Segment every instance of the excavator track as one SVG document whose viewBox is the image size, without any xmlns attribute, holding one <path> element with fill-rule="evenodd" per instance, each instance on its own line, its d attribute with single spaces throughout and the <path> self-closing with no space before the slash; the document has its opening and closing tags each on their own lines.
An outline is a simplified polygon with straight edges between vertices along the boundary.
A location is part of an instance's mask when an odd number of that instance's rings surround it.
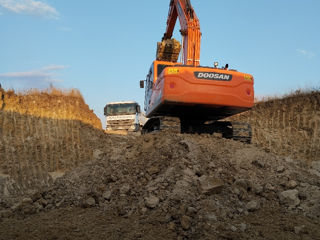
<svg viewBox="0 0 320 240">
<path fill-rule="evenodd" d="M 180 133 L 180 122 L 179 118 L 175 117 L 153 117 L 155 118 L 150 118 L 146 124 L 143 127 L 141 131 L 142 134 L 146 134 L 146 133 L 163 131 L 167 132 Z"/>
<path fill-rule="evenodd" d="M 176 133 L 179 133 L 180 131 L 180 119 L 175 117 L 163 117 L 161 118 L 160 129 L 162 131 L 168 131 Z"/>
<path fill-rule="evenodd" d="M 239 122 L 219 121 L 215 121 L 209 124 L 197 121 L 192 121 L 183 119 L 181 120 L 176 117 L 156 117 L 149 119 L 142 129 L 141 133 L 144 134 L 154 132 L 168 132 L 175 133 L 198 134 L 209 134 L 213 135 L 216 134 L 220 134 L 224 138 L 231 139 L 245 143 L 250 144 L 252 136 L 252 130 L 250 124 L 246 123 Z"/>
<path fill-rule="evenodd" d="M 231 122 L 232 126 L 233 136 L 233 140 L 239 141 L 250 144 L 251 143 L 252 135 L 252 129 L 250 124 L 241 122 Z"/>
<path fill-rule="evenodd" d="M 246 143 L 251 143 L 252 136 L 252 132 L 251 125 L 247 123 L 237 122 L 232 122 L 233 140 L 234 140 Z"/>
</svg>

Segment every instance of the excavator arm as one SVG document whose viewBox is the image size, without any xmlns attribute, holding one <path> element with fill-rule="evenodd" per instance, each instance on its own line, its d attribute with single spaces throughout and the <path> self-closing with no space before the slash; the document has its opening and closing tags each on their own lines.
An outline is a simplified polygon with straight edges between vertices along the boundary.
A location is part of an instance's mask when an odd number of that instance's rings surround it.
<svg viewBox="0 0 320 240">
<path fill-rule="evenodd" d="M 183 37 L 182 41 L 183 55 L 183 65 L 189 65 L 196 66 L 200 65 L 200 48 L 201 40 L 200 23 L 190 2 L 190 0 L 171 0 L 169 12 L 167 22 L 167 26 L 166 31 L 162 40 L 166 40 L 171 39 L 175 26 L 177 19 L 179 18 L 181 29 L 180 31 Z"/>
</svg>

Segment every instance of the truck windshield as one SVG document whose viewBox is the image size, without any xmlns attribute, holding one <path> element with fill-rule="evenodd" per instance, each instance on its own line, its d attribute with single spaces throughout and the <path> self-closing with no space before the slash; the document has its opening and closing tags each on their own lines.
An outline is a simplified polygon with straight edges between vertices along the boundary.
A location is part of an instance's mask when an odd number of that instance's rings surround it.
<svg viewBox="0 0 320 240">
<path fill-rule="evenodd" d="M 126 104 L 113 104 L 107 105 L 105 113 L 105 115 L 122 115 L 135 114 L 137 111 L 137 104 L 133 103 L 130 103 Z"/>
</svg>

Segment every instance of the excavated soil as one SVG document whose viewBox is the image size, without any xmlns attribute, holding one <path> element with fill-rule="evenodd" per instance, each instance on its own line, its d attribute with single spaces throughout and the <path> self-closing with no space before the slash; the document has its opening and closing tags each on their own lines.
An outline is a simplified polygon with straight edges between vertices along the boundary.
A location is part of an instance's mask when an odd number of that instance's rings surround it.
<svg viewBox="0 0 320 240">
<path fill-rule="evenodd" d="M 23 136 L 32 135 L 32 128 L 22 135 L 16 130 L 7 131 L 2 128 L 2 143 L 8 151 L 10 144 L 16 149 L 14 141 L 16 135 L 20 138 L 19 143 L 26 146 L 25 153 L 31 153 L 24 158 L 22 154 L 14 155 L 20 151 L 0 152 L 0 171 L 5 173 L 0 174 L 0 239 L 148 239 L 313 239 L 320 239 L 320 159 L 299 159 L 281 154 L 272 153 L 267 149 L 256 144 L 250 145 L 208 135 L 199 135 L 175 134 L 166 132 L 143 135 L 111 135 L 80 121 L 67 119 L 49 119 L 48 127 L 57 124 L 57 129 L 48 135 L 45 131 L 35 131 L 37 137 L 22 141 Z M 37 120 L 32 116 L 15 112 L 2 111 L 0 117 L 6 119 L 13 114 L 18 114 L 16 123 L 37 125 Z M 33 160 L 31 152 L 37 152 L 37 148 L 42 150 Z M 57 145 L 63 139 L 68 146 Z M 20 169 L 20 161 L 24 161 L 25 167 Z M 49 169 L 42 162 L 48 162 Z M 11 166 L 10 172 L 5 166 Z M 75 125 L 77 134 L 73 133 Z M 10 153 L 10 157 L 3 153 Z"/>
<path fill-rule="evenodd" d="M 66 172 L 54 181 L 50 187 L 35 190 L 19 199 L 3 199 L 0 226 L 0 239 L 320 239 L 319 219 L 320 215 L 320 181 L 318 164 L 311 167 L 288 158 L 279 157 L 253 146 L 210 136 L 178 135 L 167 133 L 159 133 L 142 136 L 116 136 L 106 135 L 100 139 L 99 145 L 95 150 L 95 159 L 72 170 Z"/>
</svg>

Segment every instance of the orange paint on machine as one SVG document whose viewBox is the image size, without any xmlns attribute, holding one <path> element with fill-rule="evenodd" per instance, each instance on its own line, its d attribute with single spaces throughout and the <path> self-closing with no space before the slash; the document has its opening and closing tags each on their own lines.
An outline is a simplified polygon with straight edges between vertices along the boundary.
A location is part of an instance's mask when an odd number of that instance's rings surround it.
<svg viewBox="0 0 320 240">
<path fill-rule="evenodd" d="M 146 113 L 150 116 L 157 116 L 158 112 L 162 115 L 165 110 L 169 116 L 180 115 L 189 115 L 179 111 L 179 107 L 184 110 L 188 107 L 192 111 L 192 106 L 197 106 L 198 109 L 201 108 L 201 112 L 193 112 L 202 116 L 206 114 L 208 119 L 216 119 L 218 109 L 222 107 L 225 112 L 220 118 L 236 114 L 244 111 L 253 107 L 254 101 L 254 84 L 253 77 L 249 74 L 245 74 L 236 71 L 206 67 L 201 67 L 185 66 L 181 64 L 170 64 L 160 61 L 155 61 L 152 68 L 157 70 L 153 76 L 153 92 L 151 98 L 149 111 Z"/>
<path fill-rule="evenodd" d="M 226 131 L 229 131 L 228 136 L 241 131 L 236 129 L 230 134 L 230 126 L 234 126 L 237 124 L 227 123 L 219 123 L 218 121 L 233 115 L 246 111 L 252 108 L 254 104 L 254 79 L 251 74 L 239 72 L 235 70 L 230 69 L 228 64 L 220 68 L 216 62 L 210 67 L 200 65 L 200 51 L 201 39 L 200 22 L 191 4 L 190 0 L 170 0 L 169 12 L 166 31 L 162 39 L 158 44 L 156 59 L 152 64 L 147 75 L 146 80 L 140 82 L 140 86 L 145 87 L 145 106 L 146 116 L 150 118 L 150 122 L 146 124 L 145 131 L 148 132 L 157 129 L 161 129 L 161 122 L 164 117 L 174 117 L 179 119 L 185 132 L 191 131 L 192 132 L 196 131 L 201 133 L 204 128 L 206 133 L 216 130 L 223 132 L 222 127 L 226 126 Z M 182 39 L 181 63 L 177 62 L 181 46 L 179 42 L 172 38 L 175 25 L 178 18 L 180 23 Z M 251 142 L 251 127 L 247 126 L 248 135 L 245 139 L 246 142 Z M 208 130 L 207 121 L 217 121 L 211 125 L 213 130 Z"/>
</svg>

